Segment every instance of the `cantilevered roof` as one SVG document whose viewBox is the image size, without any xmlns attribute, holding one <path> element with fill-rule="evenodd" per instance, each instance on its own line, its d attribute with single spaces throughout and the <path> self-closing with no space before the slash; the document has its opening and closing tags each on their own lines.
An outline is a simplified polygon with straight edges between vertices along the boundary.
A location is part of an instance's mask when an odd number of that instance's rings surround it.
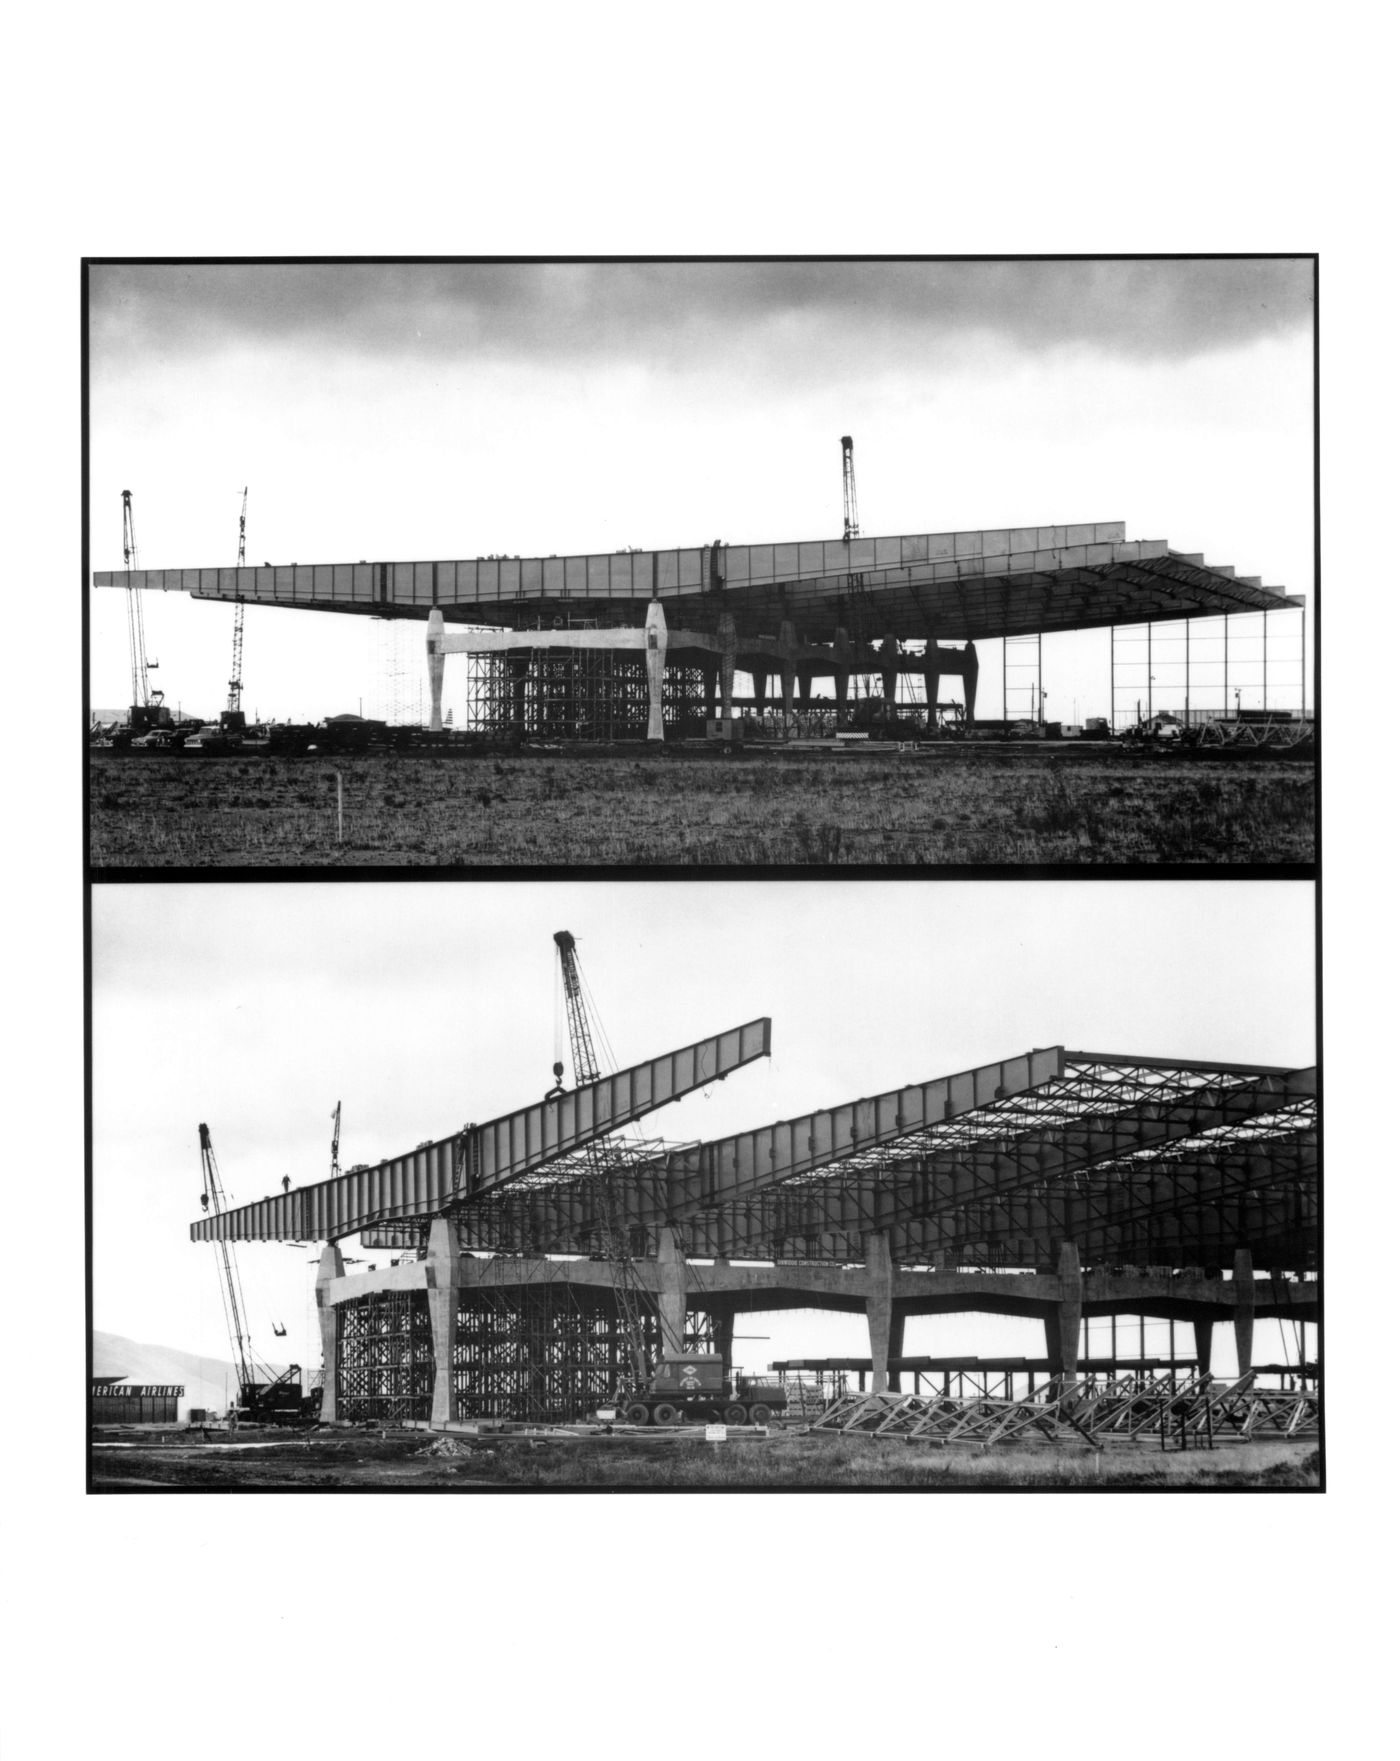
<svg viewBox="0 0 1400 1761">
<path fill-rule="evenodd" d="M 733 613 L 739 637 L 775 635 L 786 618 L 807 642 L 830 642 L 841 627 L 855 639 L 900 638 L 975 639 L 1296 607 L 1304 600 L 1198 555 L 1174 552 L 1165 539 L 1127 541 L 1123 522 L 1096 523 L 551 557 L 323 564 L 96 572 L 95 586 L 187 592 L 195 597 L 370 615 L 425 618 L 437 606 L 447 620 L 505 627 L 588 621 L 637 623 L 653 595 L 662 601 L 672 626 L 710 630 L 722 609 Z"/>
<path fill-rule="evenodd" d="M 1230 1265 L 1235 1246 L 1247 1244 L 1267 1263 L 1302 1271 L 1317 1266 L 1316 1071 L 1071 1052 L 1057 1046 L 706 1144 L 617 1146 L 615 1188 L 637 1253 L 654 1251 L 659 1227 L 671 1228 L 690 1257 L 860 1262 L 867 1232 L 887 1231 L 894 1261 L 907 1266 L 1033 1267 L 1052 1262 L 1061 1240 L 1076 1241 L 1085 1264 Z M 507 1253 L 600 1254 L 605 1238 L 592 1164 L 566 1152 L 508 1182 L 496 1182 L 464 1197 L 440 1194 L 435 1213 L 457 1217 L 464 1247 Z M 429 1211 L 387 1207 L 360 1225 L 372 1246 L 412 1246 L 423 1238 Z M 317 1230 L 291 1230 L 295 1209 L 272 1216 L 268 1201 L 201 1233 L 306 1238 Z"/>
</svg>

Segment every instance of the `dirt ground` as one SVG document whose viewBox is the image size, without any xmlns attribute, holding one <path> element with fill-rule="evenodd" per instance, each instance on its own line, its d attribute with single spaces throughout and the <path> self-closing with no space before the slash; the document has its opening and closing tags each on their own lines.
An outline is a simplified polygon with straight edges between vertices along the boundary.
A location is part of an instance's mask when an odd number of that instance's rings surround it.
<svg viewBox="0 0 1400 1761">
<path fill-rule="evenodd" d="M 94 867 L 327 866 L 898 866 L 1311 863 L 1314 859 L 1315 768 L 1310 759 L 1278 754 L 1134 750 L 1113 745 L 1046 747 L 1015 742 L 983 746 L 739 751 L 729 755 L 703 744 L 440 755 L 429 752 L 272 756 L 95 751 L 90 754 L 91 859 Z M 337 836 L 337 775 L 343 792 L 343 841 Z"/>
<path fill-rule="evenodd" d="M 234 1440 L 221 1432 L 109 1430 L 94 1433 L 89 1484 L 94 1493 L 170 1491 L 330 1490 L 393 1491 L 737 1490 L 1150 1489 L 1232 1488 L 1262 1490 L 1318 1489 L 1320 1458 L 1314 1443 L 1223 1444 L 1214 1449 L 1164 1454 L 1154 1445 L 1111 1445 L 1098 1454 L 1077 1440 L 981 1451 L 787 1431 L 732 1435 L 722 1444 L 708 1443 L 699 1429 L 653 1433 L 510 1433 L 443 1437 L 417 1430 L 320 1428 L 302 1435 L 244 1428 Z"/>
</svg>

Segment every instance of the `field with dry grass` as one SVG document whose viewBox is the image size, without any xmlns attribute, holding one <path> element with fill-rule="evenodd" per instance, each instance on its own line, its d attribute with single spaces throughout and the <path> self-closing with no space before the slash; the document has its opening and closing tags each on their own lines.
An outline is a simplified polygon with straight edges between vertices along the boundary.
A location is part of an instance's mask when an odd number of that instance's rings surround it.
<svg viewBox="0 0 1400 1761">
<path fill-rule="evenodd" d="M 446 756 L 427 752 L 270 756 L 94 751 L 90 756 L 91 859 L 94 867 L 379 866 L 919 866 L 1308 863 L 1314 860 L 1314 766 L 1307 760 L 1268 754 L 1211 756 L 1102 747 L 1056 748 L 1010 746 L 721 753 L 706 747 L 580 749 Z M 337 773 L 343 794 L 343 839 L 337 835 Z"/>
<path fill-rule="evenodd" d="M 734 1435 L 721 1444 L 708 1443 L 694 1429 L 662 1433 L 498 1434 L 440 1437 L 421 1431 L 317 1431 L 295 1438 L 273 1432 L 250 1435 L 244 1429 L 235 1443 L 216 1435 L 205 1442 L 197 1432 L 104 1433 L 92 1452 L 92 1485 L 96 1491 L 289 1489 L 506 1490 L 920 1490 L 1036 1488 L 1049 1490 L 1316 1489 L 1320 1481 L 1319 1453 L 1313 1443 L 1229 1444 L 1213 1449 L 1167 1454 L 1150 1445 L 1121 1445 L 1097 1453 L 1077 1441 L 1028 1445 L 989 1451 L 785 1432 Z"/>
</svg>

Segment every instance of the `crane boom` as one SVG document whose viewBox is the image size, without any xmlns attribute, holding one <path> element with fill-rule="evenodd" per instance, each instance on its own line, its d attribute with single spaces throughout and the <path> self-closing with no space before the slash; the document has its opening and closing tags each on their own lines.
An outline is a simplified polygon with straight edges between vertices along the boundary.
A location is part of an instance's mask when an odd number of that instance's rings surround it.
<svg viewBox="0 0 1400 1761">
<path fill-rule="evenodd" d="M 239 1377 L 240 1396 L 254 1380 L 252 1355 L 245 1321 L 246 1307 L 236 1260 L 231 1243 L 220 1239 L 219 1244 L 222 1278 L 221 1289 L 231 1345 Z M 208 1124 L 201 1123 L 198 1127 L 204 1183 L 201 1203 L 204 1209 L 211 1210 L 216 1217 L 223 1214 L 227 1207 Z"/>
<path fill-rule="evenodd" d="M 233 633 L 233 651 L 227 708 L 222 719 L 224 727 L 232 732 L 241 732 L 246 724 L 241 705 L 245 604 L 240 598 L 235 605 Z M 245 485 L 239 518 L 239 531 L 237 565 L 240 570 L 246 565 L 246 522 L 248 490 Z"/>
<path fill-rule="evenodd" d="M 164 692 L 150 688 L 149 673 L 159 665 L 147 656 L 141 593 L 132 583 L 132 572 L 139 569 L 131 491 L 123 489 L 123 552 L 127 581 L 127 607 L 130 663 L 131 667 L 130 724 L 143 727 L 161 719 L 160 713 Z"/>
<path fill-rule="evenodd" d="M 618 1187 L 624 1168 L 606 1140 L 591 1140 L 584 1151 L 602 1225 L 604 1250 L 611 1270 L 626 1363 L 621 1371 L 617 1397 L 621 1401 L 646 1383 L 648 1375 L 645 1315 L 655 1300 L 639 1283 Z M 596 1082 L 600 1077 L 588 1012 L 585 1005 L 574 936 L 568 931 L 555 933 L 576 1087 Z M 556 1059 L 556 1079 L 563 1076 Z"/>
</svg>

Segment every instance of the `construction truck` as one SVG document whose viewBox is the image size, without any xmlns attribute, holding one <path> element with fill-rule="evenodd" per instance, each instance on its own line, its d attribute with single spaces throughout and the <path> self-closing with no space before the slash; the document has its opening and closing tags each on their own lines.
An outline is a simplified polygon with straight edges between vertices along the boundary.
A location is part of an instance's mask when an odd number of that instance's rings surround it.
<svg viewBox="0 0 1400 1761">
<path fill-rule="evenodd" d="M 631 1396 L 622 1413 L 627 1422 L 635 1425 L 718 1422 L 733 1426 L 768 1423 L 771 1418 L 787 1409 L 787 1393 L 780 1383 L 742 1375 L 726 1378 L 722 1356 L 715 1354 L 664 1354 L 644 1389 Z"/>
</svg>

